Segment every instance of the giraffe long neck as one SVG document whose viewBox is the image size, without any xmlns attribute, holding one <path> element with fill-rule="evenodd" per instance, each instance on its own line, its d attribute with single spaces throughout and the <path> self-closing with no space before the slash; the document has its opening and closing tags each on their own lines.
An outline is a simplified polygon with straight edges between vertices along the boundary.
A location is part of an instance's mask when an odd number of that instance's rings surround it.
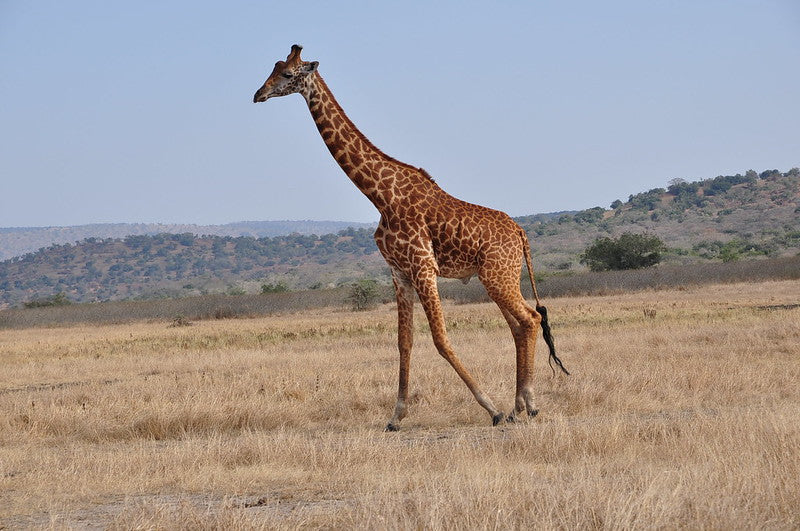
<svg viewBox="0 0 800 531">
<path fill-rule="evenodd" d="M 382 213 L 389 207 L 396 185 L 396 178 L 400 173 L 417 172 L 421 171 L 385 154 L 372 144 L 357 128 L 347 116 L 318 72 L 314 72 L 308 92 L 304 94 L 313 118 L 324 141 L 335 160 L 354 183 Z"/>
</svg>

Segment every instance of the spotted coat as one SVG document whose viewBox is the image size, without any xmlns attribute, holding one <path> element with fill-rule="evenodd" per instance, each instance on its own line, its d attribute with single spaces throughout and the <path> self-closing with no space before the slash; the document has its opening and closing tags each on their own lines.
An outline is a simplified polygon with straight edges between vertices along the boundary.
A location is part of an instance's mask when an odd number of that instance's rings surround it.
<svg viewBox="0 0 800 531">
<path fill-rule="evenodd" d="M 301 46 L 294 45 L 286 61 L 278 61 L 265 83 L 255 94 L 254 101 L 261 102 L 273 97 L 299 93 L 304 97 L 321 136 L 333 157 L 351 180 L 369 199 L 382 215 L 375 236 L 378 248 L 391 268 L 398 304 L 398 343 L 400 362 L 398 393 L 394 413 L 386 428 L 395 431 L 407 411 L 410 358 L 413 341 L 413 319 L 414 293 L 418 296 L 429 323 L 434 342 L 439 352 L 453 367 L 479 402 L 491 416 L 495 424 L 506 418 L 481 389 L 476 380 L 457 357 L 447 337 L 437 285 L 437 276 L 467 280 L 477 274 L 509 324 L 515 341 L 517 373 L 515 405 L 508 419 L 513 421 L 519 413 L 536 414 L 533 396 L 533 366 L 536 337 L 542 318 L 541 314 L 524 299 L 520 290 L 521 266 L 525 258 L 530 270 L 530 250 L 525 232 L 505 213 L 457 199 L 442 190 L 426 171 L 394 159 L 375 147 L 351 122 L 318 72 L 318 62 L 304 62 L 300 57 Z"/>
</svg>

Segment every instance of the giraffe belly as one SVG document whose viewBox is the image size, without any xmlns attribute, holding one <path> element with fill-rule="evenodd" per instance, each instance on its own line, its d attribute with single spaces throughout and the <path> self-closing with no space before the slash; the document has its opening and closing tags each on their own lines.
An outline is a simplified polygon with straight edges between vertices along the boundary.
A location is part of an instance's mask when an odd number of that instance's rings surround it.
<svg viewBox="0 0 800 531">
<path fill-rule="evenodd" d="M 472 276 L 476 274 L 478 269 L 476 265 L 464 263 L 460 264 L 443 263 L 439 262 L 439 276 L 446 278 L 452 278 L 461 279 L 466 284 Z"/>
<path fill-rule="evenodd" d="M 479 242 L 468 242 L 444 229 L 437 231 L 432 231 L 434 238 L 432 244 L 432 248 L 439 272 L 439 276 L 449 278 L 468 279 L 478 272 L 479 266 Z"/>
</svg>

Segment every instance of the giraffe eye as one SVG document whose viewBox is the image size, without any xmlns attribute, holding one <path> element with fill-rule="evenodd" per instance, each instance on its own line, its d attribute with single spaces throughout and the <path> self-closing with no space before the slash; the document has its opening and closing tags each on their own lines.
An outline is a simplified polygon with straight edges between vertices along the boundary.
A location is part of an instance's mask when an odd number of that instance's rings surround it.
<svg viewBox="0 0 800 531">
<path fill-rule="evenodd" d="M 293 74 L 289 72 L 284 72 L 280 75 L 283 77 L 287 79 L 291 79 L 293 76 Z"/>
</svg>

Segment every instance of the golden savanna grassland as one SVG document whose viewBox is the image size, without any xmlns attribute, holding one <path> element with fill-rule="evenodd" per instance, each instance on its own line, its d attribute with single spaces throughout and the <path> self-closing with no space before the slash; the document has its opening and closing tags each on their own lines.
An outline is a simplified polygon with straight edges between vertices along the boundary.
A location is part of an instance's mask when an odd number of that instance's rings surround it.
<svg viewBox="0 0 800 531">
<path fill-rule="evenodd" d="M 798 529 L 800 521 L 800 281 L 707 286 L 702 288 L 547 300 L 560 356 L 573 376 L 552 375 L 540 342 L 536 379 L 540 415 L 531 421 L 494 427 L 449 366 L 436 353 L 418 310 L 410 413 L 397 434 L 381 431 L 392 412 L 396 389 L 395 315 L 392 304 L 367 312 L 321 310 L 261 318 L 200 321 L 186 327 L 168 327 L 168 321 L 0 331 L 0 527 L 223 528 L 713 528 Z M 510 410 L 514 391 L 513 342 L 499 311 L 490 304 L 447 305 L 445 309 L 454 347 L 493 399 Z"/>
</svg>

